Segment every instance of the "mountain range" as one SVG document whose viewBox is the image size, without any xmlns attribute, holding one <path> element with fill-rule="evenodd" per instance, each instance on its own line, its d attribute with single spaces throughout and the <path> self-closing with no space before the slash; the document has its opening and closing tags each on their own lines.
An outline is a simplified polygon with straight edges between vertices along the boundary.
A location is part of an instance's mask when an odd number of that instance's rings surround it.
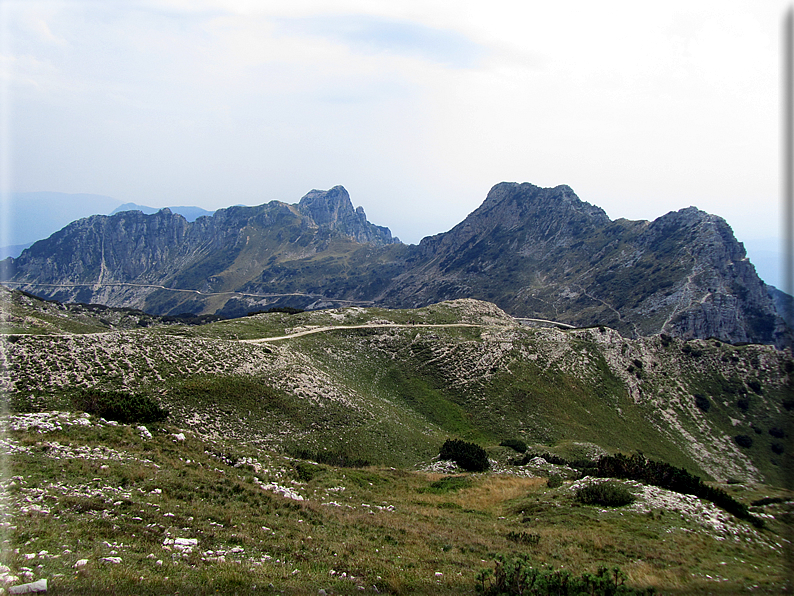
<svg viewBox="0 0 794 596">
<path fill-rule="evenodd" d="M 5 246 L 0 246 L 0 259 L 10 256 L 15 258 L 36 241 L 46 238 L 73 221 L 96 214 L 114 214 L 122 211 L 137 210 L 150 214 L 160 210 L 148 206 L 131 203 L 122 204 L 119 200 L 108 196 L 84 193 L 75 194 L 58 192 L 22 192 L 10 194 L 4 202 L 7 210 L 4 214 L 14 224 L 4 231 L 9 235 L 3 239 Z M 198 207 L 186 206 L 169 207 L 175 213 L 181 214 L 189 221 L 194 221 L 197 217 L 214 213 Z"/>
<path fill-rule="evenodd" d="M 774 291 L 760 279 L 728 224 L 721 218 L 690 207 L 647 221 L 611 220 L 603 210 L 579 199 L 569 186 L 543 188 L 527 183 L 501 183 L 492 188 L 483 204 L 450 231 L 423 239 L 418 245 L 404 245 L 386 228 L 369 223 L 362 208 L 355 209 L 344 187 L 309 191 L 296 205 L 275 201 L 254 207 L 232 206 L 191 222 L 167 208 L 150 215 L 134 210 L 80 219 L 2 263 L 5 283 L 50 299 L 132 307 L 156 314 L 196 313 L 238 316 L 275 306 L 314 308 L 349 304 L 376 305 L 394 308 L 415 308 L 449 299 L 470 298 L 489 300 L 515 317 L 548 319 L 575 326 L 606 325 L 632 337 L 662 333 L 685 338 L 718 338 L 723 341 L 768 343 L 781 347 L 791 345 L 794 334 L 775 304 Z"/>
</svg>

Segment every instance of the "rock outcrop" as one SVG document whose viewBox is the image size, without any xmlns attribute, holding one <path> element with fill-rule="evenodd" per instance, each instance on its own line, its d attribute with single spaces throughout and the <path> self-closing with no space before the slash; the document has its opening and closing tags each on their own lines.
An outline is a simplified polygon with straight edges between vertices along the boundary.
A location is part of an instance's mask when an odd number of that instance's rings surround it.
<svg viewBox="0 0 794 596">
<path fill-rule="evenodd" d="M 393 238 L 388 228 L 374 225 L 367 220 L 363 207 L 360 206 L 354 210 L 348 193 L 344 187 L 336 186 L 327 191 L 313 190 L 306 194 L 299 202 L 298 209 L 301 214 L 309 218 L 317 227 L 329 230 L 335 230 L 352 238 L 358 242 L 380 245 L 399 243 L 399 239 Z"/>
</svg>

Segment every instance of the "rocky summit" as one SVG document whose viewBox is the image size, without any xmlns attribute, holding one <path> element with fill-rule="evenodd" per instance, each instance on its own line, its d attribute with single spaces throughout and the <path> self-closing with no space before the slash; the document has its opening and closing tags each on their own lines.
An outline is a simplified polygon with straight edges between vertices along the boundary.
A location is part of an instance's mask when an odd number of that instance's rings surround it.
<svg viewBox="0 0 794 596">
<path fill-rule="evenodd" d="M 3 260 L 3 279 L 11 286 L 51 299 L 137 308 L 158 315 L 187 313 L 238 316 L 275 306 L 314 308 L 355 304 L 412 309 L 452 298 L 488 299 L 515 317 L 546 319 L 574 326 L 606 325 L 631 338 L 661 333 L 684 338 L 716 338 L 733 343 L 752 342 L 791 346 L 794 335 L 775 306 L 774 291 L 761 281 L 726 221 L 690 206 L 650 221 L 610 220 L 603 210 L 579 199 L 569 186 L 543 188 L 527 183 L 503 183 L 494 185 L 482 205 L 450 231 L 423 239 L 419 245 L 404 245 L 386 228 L 369 223 L 361 206 L 356 209 L 342 186 L 309 192 L 295 205 L 275 201 L 255 207 L 229 207 L 191 223 L 166 209 L 152 215 L 130 212 L 80 219 L 23 252 L 18 258 Z"/>
</svg>

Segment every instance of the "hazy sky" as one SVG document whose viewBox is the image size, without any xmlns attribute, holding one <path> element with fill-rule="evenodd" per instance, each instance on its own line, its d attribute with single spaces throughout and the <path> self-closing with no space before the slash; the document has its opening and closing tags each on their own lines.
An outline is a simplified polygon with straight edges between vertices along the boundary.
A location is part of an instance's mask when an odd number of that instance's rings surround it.
<svg viewBox="0 0 794 596">
<path fill-rule="evenodd" d="M 501 181 L 526 181 L 543 186 L 570 185 L 582 200 L 604 207 L 611 218 L 649 219 L 691 205 L 727 218 L 740 240 L 779 236 L 781 30 L 786 1 L 664 1 L 380 1 L 158 0 L 42 2 L 2 0 L 1 63 L 5 102 L 6 190 L 96 193 L 151 206 L 196 205 L 207 209 L 280 200 L 295 203 L 308 191 L 343 184 L 370 219 L 408 242 L 451 228 L 482 202 L 490 187 Z"/>
</svg>

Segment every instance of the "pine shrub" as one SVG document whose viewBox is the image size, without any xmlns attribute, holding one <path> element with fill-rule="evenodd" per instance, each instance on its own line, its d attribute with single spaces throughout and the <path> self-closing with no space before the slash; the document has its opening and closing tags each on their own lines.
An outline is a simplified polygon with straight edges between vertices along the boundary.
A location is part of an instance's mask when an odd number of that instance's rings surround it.
<svg viewBox="0 0 794 596">
<path fill-rule="evenodd" d="M 690 494 L 709 501 L 740 519 L 746 520 L 758 527 L 763 527 L 763 520 L 751 515 L 746 506 L 732 498 L 729 494 L 722 490 L 705 484 L 699 477 L 691 474 L 684 469 L 675 467 L 666 463 L 649 460 L 638 454 L 630 456 L 620 454 L 613 456 L 605 456 L 599 459 L 596 467 L 592 474 L 599 477 L 629 479 L 638 481 L 684 494 Z"/>
<path fill-rule="evenodd" d="M 467 442 L 457 439 L 447 439 L 440 449 L 440 458 L 444 460 L 453 461 L 464 470 L 472 472 L 482 472 L 488 470 L 490 466 L 486 450 L 474 443 Z"/>
<path fill-rule="evenodd" d="M 149 396 L 133 394 L 117 391 L 110 391 L 106 392 L 95 390 L 85 390 L 74 399 L 76 407 L 88 413 L 124 424 L 160 422 L 168 418 L 169 412 L 159 406 L 157 402 Z"/>
<path fill-rule="evenodd" d="M 547 480 L 547 487 L 551 489 L 557 488 L 563 485 L 563 477 L 557 474 L 551 474 Z"/>
<path fill-rule="evenodd" d="M 734 438 L 735 443 L 740 447 L 745 448 L 749 448 L 753 446 L 753 441 L 751 437 L 747 435 L 736 435 Z"/>
<path fill-rule="evenodd" d="M 694 396 L 695 400 L 695 404 L 698 408 L 704 412 L 708 412 L 711 406 L 709 399 L 705 395 L 701 394 L 695 394 Z"/>
<path fill-rule="evenodd" d="M 523 441 L 519 439 L 506 439 L 501 442 L 499 446 L 504 446 L 509 447 L 520 453 L 525 453 L 528 448 L 527 444 Z"/>
<path fill-rule="evenodd" d="M 625 585 L 626 574 L 617 567 L 611 569 L 601 566 L 595 574 L 583 573 L 578 577 L 565 570 L 554 570 L 551 566 L 544 569 L 534 567 L 526 555 L 521 555 L 509 561 L 504 556 L 498 555 L 495 560 L 495 569 L 480 570 L 476 577 L 476 592 L 485 596 L 514 596 L 526 594 L 541 596 L 547 595 L 562 596 L 576 596 L 583 594 L 594 596 L 635 596 L 656 594 L 653 588 L 642 590 L 631 588 Z"/>
<path fill-rule="evenodd" d="M 581 488 L 576 491 L 576 499 L 583 504 L 598 505 L 613 507 L 619 507 L 633 503 L 635 499 L 633 495 L 621 484 L 614 482 L 604 482 L 606 483 L 592 484 Z"/>
</svg>

